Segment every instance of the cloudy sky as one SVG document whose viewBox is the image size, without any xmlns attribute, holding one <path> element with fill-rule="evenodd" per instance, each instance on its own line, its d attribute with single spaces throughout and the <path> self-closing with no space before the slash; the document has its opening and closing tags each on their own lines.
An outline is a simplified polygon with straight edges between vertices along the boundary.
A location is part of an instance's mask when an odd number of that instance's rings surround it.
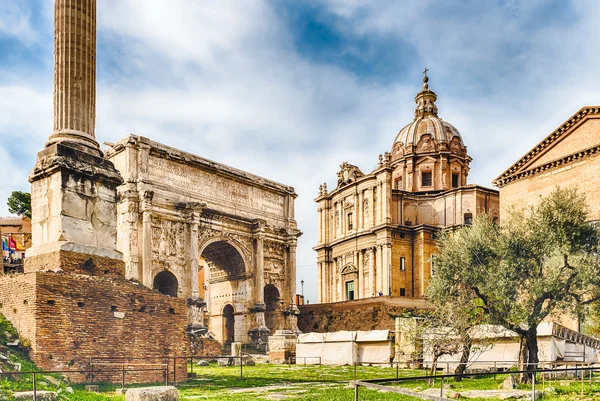
<svg viewBox="0 0 600 401">
<path fill-rule="evenodd" d="M 248 0 L 98 0 L 98 140 L 113 142 L 132 132 L 295 187 L 298 194 L 296 216 L 303 234 L 298 251 L 298 281 L 305 279 L 305 296 L 316 303 L 316 257 L 311 248 L 316 242 L 316 208 L 313 200 L 322 181 L 335 188 L 338 165 L 345 160 L 367 172 L 371 171 L 380 153 L 390 150 L 395 134 L 413 119 L 414 95 L 420 90 L 423 67 L 430 68 L 430 88 L 437 92 L 440 115 L 460 129 L 473 159 L 469 182 L 491 187 L 491 180 L 582 106 L 600 104 L 600 7 L 597 1 L 460 1 Z M 30 190 L 26 177 L 52 128 L 52 0 L 0 0 L 0 216 L 8 213 L 4 200 L 12 190 Z"/>
</svg>

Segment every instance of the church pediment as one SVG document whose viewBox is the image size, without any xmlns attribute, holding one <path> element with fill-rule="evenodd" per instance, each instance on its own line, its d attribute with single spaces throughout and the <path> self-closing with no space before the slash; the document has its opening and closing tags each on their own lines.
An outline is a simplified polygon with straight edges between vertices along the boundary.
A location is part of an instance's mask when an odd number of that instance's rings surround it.
<svg viewBox="0 0 600 401">
<path fill-rule="evenodd" d="M 346 266 L 342 269 L 341 274 L 348 274 L 357 272 L 358 270 L 356 267 L 356 266 L 350 264 Z"/>
<path fill-rule="evenodd" d="M 526 176 L 532 175 L 556 165 L 564 165 L 597 152 L 600 148 L 600 106 L 588 106 L 581 109 L 558 128 L 540 142 L 507 170 L 494 180 L 494 185 L 501 187 L 510 182 Z"/>
</svg>

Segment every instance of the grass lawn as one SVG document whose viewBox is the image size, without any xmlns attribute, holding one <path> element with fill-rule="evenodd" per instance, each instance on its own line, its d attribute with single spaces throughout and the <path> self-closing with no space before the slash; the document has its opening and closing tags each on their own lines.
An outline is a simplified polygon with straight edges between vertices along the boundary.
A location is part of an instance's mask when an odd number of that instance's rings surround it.
<svg viewBox="0 0 600 401">
<path fill-rule="evenodd" d="M 219 367 L 212 364 L 207 367 L 194 367 L 197 378 L 179 386 L 182 396 L 187 399 L 226 400 L 236 401 L 241 400 L 278 400 L 283 399 L 321 401 L 353 400 L 353 388 L 349 387 L 348 382 L 354 379 L 354 368 L 349 366 L 316 366 L 259 364 L 253 367 L 244 367 L 244 377 L 240 379 L 239 367 Z M 380 378 L 391 378 L 396 377 L 396 368 L 368 367 L 357 367 L 357 379 Z M 414 400 L 412 397 L 363 389 L 360 389 L 360 400 L 401 400 L 405 401 Z M 417 375 L 421 372 L 412 371 L 399 371 L 404 375 Z"/>
<path fill-rule="evenodd" d="M 239 378 L 240 372 L 239 367 L 219 367 L 215 363 L 205 367 L 194 366 L 193 371 L 197 374 L 197 378 L 177 385 L 181 393 L 182 400 L 221 400 L 225 401 L 264 400 L 342 401 L 353 400 L 353 389 L 348 383 L 354 379 L 354 368 L 349 366 L 316 366 L 259 364 L 253 367 L 244 367 L 243 378 Z M 552 387 L 554 391 L 544 394 L 544 400 L 553 401 L 587 400 L 596 399 L 595 394 L 600 394 L 600 382 L 590 385 L 587 375 L 584 386 L 585 396 L 580 397 L 581 381 L 548 380 L 542 385 L 541 378 L 538 378 L 537 389 Z M 63 387 L 58 401 L 124 401 L 124 396 L 116 396 L 114 392 L 118 385 L 102 384 L 98 394 L 83 391 L 84 385 L 73 385 L 74 393 L 67 393 Z M 450 381 L 444 384 L 445 392 L 454 391 L 496 389 L 501 385 L 506 375 L 489 376 L 475 378 L 466 378 L 459 382 Z M 357 367 L 357 379 L 396 378 L 396 368 L 370 367 Z M 417 401 L 414 397 L 360 388 L 360 400 L 388 400 Z M 3 393 L 8 396 L 11 390 L 31 390 L 31 382 L 25 379 L 17 383 L 7 379 L 1 382 L 0 391 L 0 400 Z M 426 381 L 410 381 L 399 385 L 415 390 L 424 390 L 430 388 Z M 426 371 L 408 370 L 400 370 L 400 377 L 423 375 Z M 57 391 L 51 386 L 42 384 L 42 388 Z M 439 388 L 440 380 L 436 380 L 435 387 Z M 530 386 L 522 385 L 521 389 L 530 389 Z"/>
</svg>

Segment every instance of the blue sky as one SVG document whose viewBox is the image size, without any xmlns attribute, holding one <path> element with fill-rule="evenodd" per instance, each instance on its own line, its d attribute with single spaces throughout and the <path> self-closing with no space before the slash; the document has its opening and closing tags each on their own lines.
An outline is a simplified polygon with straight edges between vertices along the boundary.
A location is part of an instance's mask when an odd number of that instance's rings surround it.
<svg viewBox="0 0 600 401">
<path fill-rule="evenodd" d="M 377 161 L 377 155 L 390 149 L 397 132 L 413 119 L 414 95 L 420 90 L 423 67 L 430 68 L 430 86 L 438 95 L 439 114 L 460 129 L 473 159 L 469 182 L 485 185 L 582 106 L 600 104 L 600 8 L 595 1 L 388 1 L 318 0 L 303 2 L 288 0 L 233 0 L 229 1 L 161 0 L 100 0 L 98 6 L 98 81 L 97 136 L 100 142 L 113 142 L 132 132 L 294 186 L 299 195 L 296 210 L 298 223 L 303 232 L 298 251 L 298 281 L 305 279 L 305 295 L 316 303 L 316 258 L 311 248 L 316 242 L 316 209 L 313 200 L 322 181 L 334 188 L 339 164 L 346 160 L 369 173 Z M 0 169 L 0 215 L 8 214 L 4 200 L 13 189 L 28 190 L 27 176 L 52 127 L 52 0 L 0 0 Z"/>
</svg>

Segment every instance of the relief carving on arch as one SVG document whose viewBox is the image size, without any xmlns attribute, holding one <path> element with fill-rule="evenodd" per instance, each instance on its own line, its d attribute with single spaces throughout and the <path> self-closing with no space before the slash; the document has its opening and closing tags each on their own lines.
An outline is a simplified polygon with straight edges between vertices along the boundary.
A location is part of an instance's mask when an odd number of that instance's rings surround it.
<svg viewBox="0 0 600 401">
<path fill-rule="evenodd" d="M 284 268 L 285 246 L 283 243 L 279 242 L 266 240 L 264 243 L 264 264 L 265 270 L 271 273 L 279 276 L 284 274 Z"/>
<path fill-rule="evenodd" d="M 161 262 L 173 263 L 179 266 L 186 266 L 186 223 L 162 219 L 152 215 L 152 251 L 153 255 L 152 259 Z"/>
</svg>

